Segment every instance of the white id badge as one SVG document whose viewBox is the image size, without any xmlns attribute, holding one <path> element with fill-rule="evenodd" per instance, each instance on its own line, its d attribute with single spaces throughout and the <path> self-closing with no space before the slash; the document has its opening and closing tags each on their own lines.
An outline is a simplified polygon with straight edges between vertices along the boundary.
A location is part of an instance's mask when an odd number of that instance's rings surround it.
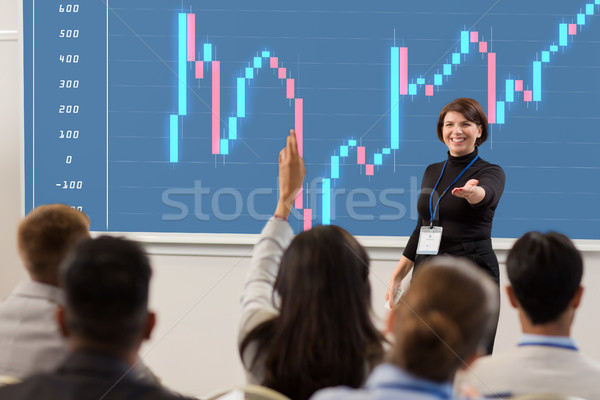
<svg viewBox="0 0 600 400">
<path fill-rule="evenodd" d="M 426 227 L 421 227 L 418 244 L 417 250 L 416 254 L 429 255 L 436 255 L 438 254 L 442 236 L 443 227 L 433 226 L 434 227 L 424 226 Z"/>
</svg>

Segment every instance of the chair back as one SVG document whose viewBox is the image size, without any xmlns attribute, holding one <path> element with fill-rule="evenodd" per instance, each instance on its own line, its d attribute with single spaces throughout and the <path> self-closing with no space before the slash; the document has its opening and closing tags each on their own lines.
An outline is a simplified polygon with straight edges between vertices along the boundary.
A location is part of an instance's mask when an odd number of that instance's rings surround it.
<svg viewBox="0 0 600 400">
<path fill-rule="evenodd" d="M 18 379 L 10 376 L 4 375 L 0 375 L 0 386 L 8 385 L 9 384 L 13 384 L 21 382 L 22 381 Z"/>
<path fill-rule="evenodd" d="M 237 391 L 243 394 L 243 399 L 248 400 L 291 400 L 290 398 L 276 391 L 266 387 L 258 385 L 247 385 L 243 386 L 240 386 L 217 392 L 203 399 L 208 400 L 229 399 L 228 395 L 231 394 L 231 400 L 235 399 L 233 392 Z"/>
<path fill-rule="evenodd" d="M 585 400 L 578 397 L 566 395 L 555 393 L 536 393 L 534 394 L 528 394 L 511 397 L 511 400 Z"/>
</svg>

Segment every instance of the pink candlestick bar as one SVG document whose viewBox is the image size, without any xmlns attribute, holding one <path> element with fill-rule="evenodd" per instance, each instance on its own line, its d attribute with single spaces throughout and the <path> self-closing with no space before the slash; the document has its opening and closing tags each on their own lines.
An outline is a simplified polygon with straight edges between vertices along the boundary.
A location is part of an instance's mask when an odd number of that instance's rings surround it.
<svg viewBox="0 0 600 400">
<path fill-rule="evenodd" d="M 530 90 L 525 90 L 524 93 L 524 101 L 529 102 L 533 101 L 532 100 L 532 91 Z"/>
<path fill-rule="evenodd" d="M 496 53 L 488 53 L 488 123 L 496 123 Z"/>
<path fill-rule="evenodd" d="M 290 78 L 291 79 L 286 79 L 286 98 L 289 99 L 293 99 L 294 97 L 294 79 Z"/>
<path fill-rule="evenodd" d="M 576 35 L 577 33 L 577 25 L 575 24 L 569 24 L 568 27 L 568 34 L 571 35 Z"/>
<path fill-rule="evenodd" d="M 286 77 L 286 68 L 278 68 L 278 78 L 281 79 L 285 79 Z"/>
<path fill-rule="evenodd" d="M 270 60 L 270 68 L 278 68 L 278 57 L 271 57 Z"/>
<path fill-rule="evenodd" d="M 203 79 L 204 76 L 203 71 L 204 67 L 203 65 L 203 61 L 196 61 L 195 64 L 195 78 L 198 79 Z"/>
<path fill-rule="evenodd" d="M 473 31 L 471 32 L 470 33 L 470 42 L 474 43 L 478 42 L 478 32 L 474 31 Z"/>
<path fill-rule="evenodd" d="M 486 53 L 487 51 L 487 42 L 479 42 L 479 52 L 482 53 Z"/>
<path fill-rule="evenodd" d="M 299 156 L 303 157 L 303 99 L 299 98 L 295 98 L 295 131 L 297 140 Z"/>
<path fill-rule="evenodd" d="M 426 85 L 425 95 L 428 96 L 433 96 L 433 85 Z"/>
<path fill-rule="evenodd" d="M 357 149 L 357 164 L 365 164 L 365 147 L 363 146 L 358 146 Z"/>
<path fill-rule="evenodd" d="M 366 164 L 366 175 L 369 176 L 373 176 L 374 174 L 374 165 L 372 164 Z"/>
<path fill-rule="evenodd" d="M 212 154 L 220 154 L 220 61 L 213 61 L 212 64 Z"/>
<path fill-rule="evenodd" d="M 523 80 L 515 80 L 515 91 L 523 91 Z"/>
<path fill-rule="evenodd" d="M 400 93 L 402 95 L 407 95 L 408 93 L 408 47 L 400 47 Z"/>
<path fill-rule="evenodd" d="M 304 231 L 310 230 L 312 227 L 312 209 L 304 209 Z"/>
<path fill-rule="evenodd" d="M 191 62 L 195 61 L 195 31 L 196 33 L 195 26 L 195 14 L 187 14 L 187 61 Z"/>
<path fill-rule="evenodd" d="M 294 126 L 296 136 L 299 155 L 303 158 L 303 99 L 297 98 L 295 101 L 295 128 Z M 303 209 L 303 191 L 301 187 L 295 200 L 295 209 Z"/>
</svg>

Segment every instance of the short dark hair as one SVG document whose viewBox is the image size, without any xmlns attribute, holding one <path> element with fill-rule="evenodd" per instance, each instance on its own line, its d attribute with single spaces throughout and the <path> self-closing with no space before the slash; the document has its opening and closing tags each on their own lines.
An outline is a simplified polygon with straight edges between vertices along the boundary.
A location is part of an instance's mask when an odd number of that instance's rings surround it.
<svg viewBox="0 0 600 400">
<path fill-rule="evenodd" d="M 53 204 L 39 206 L 30 212 L 21 222 L 18 229 L 18 247 L 21 258 L 32 279 L 57 285 L 60 264 L 71 250 L 81 241 L 89 237 L 89 219 L 84 213 L 64 204 Z"/>
<path fill-rule="evenodd" d="M 516 297 L 527 316 L 533 324 L 542 324 L 554 321 L 564 312 L 580 286 L 583 270 L 583 261 L 580 253 L 568 237 L 556 232 L 543 233 L 537 232 L 528 232 L 515 242 L 507 257 L 507 269 L 508 277 Z"/>
<path fill-rule="evenodd" d="M 468 259 L 448 256 L 438 256 L 427 259 L 415 273 L 410 286 L 395 309 L 393 332 L 396 339 L 389 357 L 391 362 L 398 365 L 408 372 L 418 377 L 437 382 L 446 382 L 452 379 L 457 369 L 468 359 L 484 349 L 493 331 L 494 324 L 498 317 L 499 307 L 499 289 L 490 276 Z"/>
<path fill-rule="evenodd" d="M 118 237 L 101 236 L 81 243 L 61 267 L 61 283 L 64 288 L 66 298 L 65 311 L 67 327 L 70 333 L 97 346 L 122 351 L 129 351 L 142 336 L 148 313 L 148 298 L 151 269 L 147 255 L 138 243 Z"/>
<path fill-rule="evenodd" d="M 461 113 L 465 119 L 472 122 L 481 127 L 482 132 L 480 137 L 476 139 L 475 145 L 478 146 L 482 144 L 487 140 L 488 134 L 488 124 L 487 117 L 480 103 L 471 98 L 458 98 L 444 106 L 438 117 L 437 130 L 437 134 L 440 141 L 444 142 L 443 133 L 443 126 L 445 117 L 448 112 L 453 111 Z"/>
</svg>

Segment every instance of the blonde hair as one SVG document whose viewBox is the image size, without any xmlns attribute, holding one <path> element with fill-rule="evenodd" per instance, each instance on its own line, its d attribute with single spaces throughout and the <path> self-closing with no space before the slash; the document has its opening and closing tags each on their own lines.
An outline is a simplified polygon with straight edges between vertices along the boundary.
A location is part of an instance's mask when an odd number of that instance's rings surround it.
<svg viewBox="0 0 600 400">
<path fill-rule="evenodd" d="M 413 375 L 436 382 L 445 382 L 452 379 L 457 369 L 467 360 L 483 349 L 492 330 L 493 323 L 497 318 L 499 310 L 499 290 L 490 277 L 468 260 L 445 256 L 430 258 L 416 271 L 408 290 L 395 310 L 394 330 L 395 342 L 389 360 Z"/>
</svg>

